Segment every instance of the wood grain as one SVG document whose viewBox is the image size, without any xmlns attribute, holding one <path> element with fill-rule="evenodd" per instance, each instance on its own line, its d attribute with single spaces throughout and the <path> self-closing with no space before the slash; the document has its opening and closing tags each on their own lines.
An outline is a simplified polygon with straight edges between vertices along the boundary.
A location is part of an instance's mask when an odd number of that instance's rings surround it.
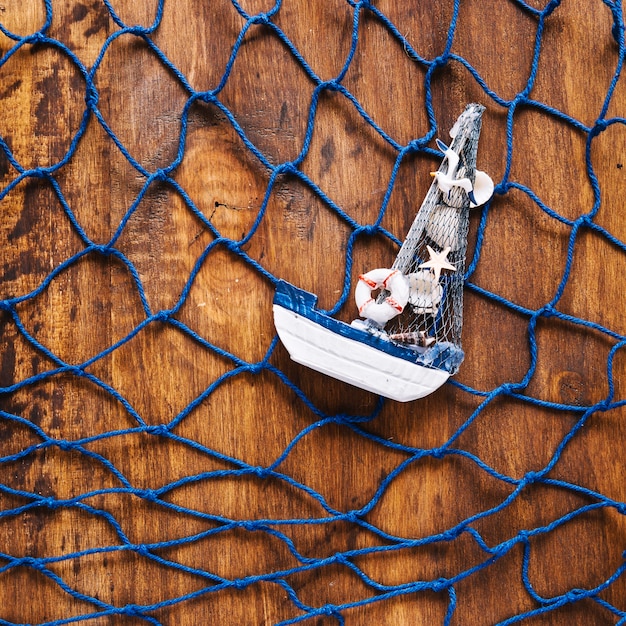
<svg viewBox="0 0 626 626">
<path fill-rule="evenodd" d="M 43 623 L 99 611 L 84 595 L 121 610 L 84 623 L 132 625 L 146 622 L 126 607 L 151 605 L 146 614 L 164 624 L 273 624 L 302 615 L 281 586 L 262 581 L 209 592 L 216 580 L 196 574 L 200 569 L 232 581 L 299 566 L 283 538 L 242 525 L 212 535 L 225 518 L 237 520 L 320 518 L 327 512 L 311 494 L 258 472 L 233 477 L 234 459 L 254 468 L 268 468 L 295 441 L 277 468 L 345 514 L 365 506 L 408 455 L 328 420 L 297 438 L 323 415 L 368 416 L 378 408 L 378 398 L 295 364 L 279 343 L 270 355 L 270 368 L 236 372 L 236 366 L 263 362 L 274 341 L 271 274 L 318 294 L 320 307 L 332 308 L 341 295 L 352 228 L 328 206 L 333 202 L 358 224 L 373 224 L 383 205 L 398 151 L 367 124 L 349 100 L 335 91 L 322 91 L 301 168 L 329 201 L 292 174 L 272 177 L 217 105 L 198 100 L 191 104 L 181 140 L 182 113 L 189 95 L 184 83 L 144 40 L 132 33 L 109 39 L 119 28 L 102 2 L 55 1 L 48 36 L 67 47 L 88 72 L 94 66 L 100 121 L 91 113 L 84 135 L 53 179 L 28 177 L 0 200 L 1 299 L 12 298 L 46 287 L 14 307 L 24 332 L 9 311 L 0 311 L 0 485 L 1 516 L 0 553 L 16 558 L 62 557 L 47 563 L 47 574 L 0 557 L 0 618 L 7 623 Z M 465 294 L 464 363 L 456 380 L 485 394 L 503 384 L 524 381 L 536 351 L 536 366 L 520 395 L 502 395 L 474 414 L 483 399 L 449 383 L 430 397 L 404 406 L 390 401 L 361 429 L 386 441 L 419 448 L 437 448 L 449 442 L 514 480 L 546 467 L 587 407 L 608 396 L 607 358 L 626 329 L 623 312 L 626 253 L 596 230 L 584 226 L 574 241 L 571 271 L 556 309 L 613 331 L 614 336 L 573 322 L 542 316 L 529 343 L 529 317 L 468 289 Z M 619 240 L 626 241 L 626 218 L 621 208 L 626 170 L 625 125 L 615 123 L 594 138 L 588 155 L 602 192 L 598 199 L 585 168 L 587 134 L 536 108 L 521 106 L 514 112 L 510 182 L 526 185 L 563 220 L 554 219 L 519 188 L 495 198 L 489 212 L 472 283 L 531 311 L 542 307 L 560 293 L 574 221 L 601 201 L 595 223 Z M 0 135 L 23 168 L 50 167 L 64 159 L 85 112 L 86 80 L 77 62 L 56 44 L 28 43 L 0 65 Z M 250 26 L 218 97 L 250 141 L 273 166 L 300 158 L 316 85 L 274 31 L 261 22 Z M 514 486 L 485 472 L 466 456 L 423 457 L 397 476 L 363 519 L 386 533 L 414 539 L 440 533 L 505 501 Z M 590 126 L 599 114 L 618 60 L 610 11 L 602 2 L 564 2 L 547 21 L 532 97 Z M 424 69 L 372 11 L 362 11 L 357 50 L 342 83 L 383 131 L 401 145 L 428 132 Z M 455 577 L 489 558 L 469 534 L 394 551 L 366 551 L 388 542 L 348 520 L 276 527 L 306 559 L 365 549 L 350 561 L 382 586 Z M 602 507 L 529 540 L 528 576 L 538 594 L 548 597 L 598 585 L 623 564 L 626 517 Z M 525 87 L 532 64 L 537 18 L 514 2 L 462 1 L 451 52 L 470 62 L 498 98 L 512 100 Z M 245 20 L 227 0 L 208 3 L 167 1 L 152 41 L 195 91 L 217 88 Z M 447 591 L 417 592 L 357 605 L 377 594 L 342 560 L 285 576 L 301 602 L 312 607 L 356 603 L 341 614 L 348 625 L 443 624 L 448 605 Z M 595 412 L 567 446 L 549 475 L 624 502 L 625 408 Z M 354 9 L 345 1 L 286 0 L 272 19 L 323 81 L 337 76 L 350 49 Z M 471 100 L 486 104 L 478 165 L 500 182 L 506 172 L 507 110 L 487 95 L 462 63 L 452 60 L 433 73 L 430 96 L 441 136 Z M 538 605 L 523 586 L 523 549 L 520 543 L 491 565 L 457 582 L 453 625 L 492 625 Z M 570 490 L 535 482 L 506 509 L 471 523 L 490 547 L 549 523 L 594 500 Z M 445 49 L 453 2 L 396 3 L 375 2 L 419 56 L 432 61 Z M 381 226 L 401 240 L 426 190 L 436 158 L 408 155 L 400 166 Z M 534 624 L 616 624 L 619 618 L 588 598 L 527 621 Z M 362 235 L 351 250 L 351 276 L 392 262 L 397 246 L 381 235 Z M 45 20 L 44 3 L 2 2 L 0 22 L 20 37 L 37 31 Z M 115 8 L 122 22 L 150 26 L 157 14 L 157 3 L 117 2 Z M 624 349 L 611 359 L 615 401 L 626 398 Z M 626 575 L 598 595 L 626 612 Z M 59 272 L 56 268 L 91 243 L 104 246 L 114 238 L 116 257 L 95 248 Z M 0 183 L 5 190 L 19 174 L 0 149 Z M 626 97 L 622 77 L 609 107 L 610 115 L 624 116 Z M 146 179 L 175 161 L 180 147 L 184 154 L 170 174 L 176 185 Z M 30 422 L 55 441 L 86 440 L 81 448 L 44 444 Z M 26 506 L 38 497 L 73 501 L 73 506 Z M 266 273 L 243 261 L 227 243 L 246 238 L 242 251 Z M 252 14 L 273 10 L 271 1 L 240 2 Z M 35 378 L 59 366 L 53 357 L 84 369 Z M 474 253 L 481 213 L 472 214 L 469 259 Z M 324 613 L 301 623 L 322 626 L 339 623 Z M 152 549 L 95 550 L 124 544 L 160 544 Z M 199 479 L 159 494 L 154 491 L 191 476 Z M 175 314 L 142 325 L 148 315 L 175 309 Z M 337 316 L 348 321 L 355 316 L 351 299 Z M 14 41 L 0 33 L 0 54 L 9 51 Z M 158 429 L 175 419 L 174 440 Z M 281 371 L 302 393 L 286 385 L 275 371 Z"/>
</svg>

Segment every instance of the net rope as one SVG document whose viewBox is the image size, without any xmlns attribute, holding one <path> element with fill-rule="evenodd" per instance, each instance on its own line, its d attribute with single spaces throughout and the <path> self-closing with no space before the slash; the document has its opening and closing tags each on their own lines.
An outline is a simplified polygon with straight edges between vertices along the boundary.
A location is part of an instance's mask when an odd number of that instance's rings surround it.
<svg viewBox="0 0 626 626">
<path fill-rule="evenodd" d="M 18 50 L 38 45 L 54 46 L 80 73 L 86 83 L 84 117 L 63 158 L 48 166 L 29 169 L 19 162 L 5 137 L 0 138 L 0 148 L 18 175 L 0 190 L 0 201 L 24 181 L 40 179 L 54 190 L 69 223 L 81 240 L 84 248 L 55 267 L 33 291 L 0 300 L 0 310 L 18 329 L 24 340 L 56 365 L 51 370 L 0 387 L 0 399 L 62 374 L 87 380 L 125 407 L 137 425 L 76 440 L 57 439 L 23 416 L 7 411 L 0 412 L 2 422 L 28 428 L 41 442 L 0 458 L 0 494 L 25 499 L 25 504 L 0 511 L 0 521 L 43 510 L 76 509 L 107 522 L 120 542 L 84 551 L 36 557 L 17 557 L 8 550 L 0 554 L 0 576 L 22 567 L 35 569 L 65 593 L 94 607 L 91 613 L 68 616 L 48 624 L 78 623 L 108 616 L 126 616 L 159 625 L 155 611 L 225 590 L 241 590 L 262 581 L 281 587 L 295 607 L 296 616 L 280 622 L 281 626 L 328 615 L 343 625 L 345 611 L 407 594 L 434 592 L 448 597 L 444 624 L 452 622 L 457 606 L 457 586 L 521 546 L 523 550 L 522 583 L 537 607 L 506 618 L 501 624 L 511 624 L 583 601 L 595 602 L 611 614 L 617 624 L 626 624 L 626 611 L 601 597 L 625 573 L 626 562 L 594 589 L 573 588 L 555 597 L 540 597 L 529 576 L 532 540 L 592 511 L 605 508 L 626 516 L 626 504 L 587 487 L 548 476 L 569 444 L 594 415 L 620 407 L 626 400 L 615 399 L 613 367 L 617 352 L 626 344 L 626 336 L 597 322 L 560 312 L 558 304 L 572 275 L 573 258 L 582 228 L 592 231 L 624 255 L 626 244 L 594 221 L 603 197 L 590 155 L 593 141 L 612 125 L 625 125 L 626 119 L 607 116 L 624 61 L 624 26 L 621 3 L 603 0 L 596 9 L 610 12 L 614 23 L 615 69 L 599 116 L 590 127 L 552 106 L 532 99 L 546 22 L 560 9 L 561 1 L 552 0 L 539 10 L 520 0 L 513 4 L 536 21 L 533 65 L 524 88 L 511 101 L 499 97 L 466 59 L 451 52 L 461 2 L 455 0 L 445 50 L 431 61 L 421 57 L 402 34 L 402 24 L 395 24 L 373 3 L 348 1 L 353 17 L 351 46 L 342 69 L 332 80 L 322 80 L 276 22 L 282 1 L 266 12 L 251 15 L 235 0 L 233 6 L 245 21 L 219 83 L 207 91 L 194 91 L 188 79 L 153 41 L 163 16 L 163 0 L 159 4 L 151 26 L 126 25 L 108 0 L 103 0 L 117 29 L 109 35 L 92 66 L 87 68 L 65 43 L 48 36 L 54 10 L 51 0 L 45 0 L 46 21 L 38 31 L 22 36 L 0 28 L 14 44 L 0 60 L 0 71 Z M 275 285 L 279 279 L 245 251 L 266 212 L 277 178 L 286 175 L 299 179 L 351 230 L 345 258 L 345 283 L 340 297 L 329 313 L 336 314 L 351 296 L 352 253 L 358 237 L 383 236 L 399 246 L 399 240 L 381 225 L 402 161 L 410 154 L 438 155 L 432 142 L 440 131 L 432 104 L 431 82 L 436 73 L 452 63 L 463 65 L 491 103 L 507 112 L 506 168 L 502 180 L 496 181 L 495 198 L 502 198 L 514 190 L 527 195 L 543 213 L 570 228 L 565 269 L 554 297 L 539 308 L 529 309 L 471 281 L 480 258 L 491 204 L 482 209 L 476 246 L 465 273 L 465 288 L 526 319 L 531 362 L 523 380 L 507 382 L 485 392 L 454 381 L 450 383 L 481 399 L 479 405 L 444 445 L 434 448 L 415 448 L 371 434 L 363 425 L 379 416 L 384 400 L 367 416 L 327 415 L 270 360 L 279 343 L 275 337 L 263 359 L 251 363 L 212 343 L 177 318 L 197 275 L 212 250 L 221 247 L 235 254 L 264 281 Z M 20 318 L 19 306 L 43 293 L 54 279 L 87 255 L 97 255 L 123 264 L 130 272 L 145 315 L 141 323 L 115 344 L 79 365 L 67 363 L 35 338 Z M 188 93 L 181 115 L 177 157 L 168 165 L 151 172 L 133 157 L 98 109 L 97 74 L 112 43 L 123 34 L 141 39 Z M 276 163 L 250 140 L 243 126 L 220 98 L 248 32 L 256 25 L 264 25 L 286 47 L 314 85 L 305 137 L 300 154 L 292 161 Z M 177 427 L 228 378 L 263 373 L 273 375 L 318 417 L 298 434 L 270 466 L 260 467 L 226 455 L 176 434 Z M 87 370 L 89 366 L 120 348 L 151 323 L 172 325 L 202 348 L 229 360 L 233 366 L 166 424 L 150 425 L 114 387 Z M 190 108 L 198 101 L 216 106 L 269 175 L 267 189 L 252 227 L 239 240 L 224 236 L 197 206 L 173 176 L 184 155 Z M 319 99 L 327 91 L 344 97 L 371 127 L 397 154 L 378 219 L 373 223 L 359 223 L 333 201 L 301 167 L 310 147 Z M 441 533 L 412 539 L 392 535 L 366 521 L 393 481 L 409 466 L 424 458 L 441 459 L 450 456 L 461 457 L 494 479 L 511 486 L 510 495 L 494 508 L 480 511 Z M 137 267 L 115 245 L 147 191 L 156 183 L 169 186 L 184 199 L 187 209 L 215 235 L 189 274 L 177 304 L 169 310 L 151 310 Z M 342 83 L 360 43 L 359 24 L 365 13 L 385 27 L 388 37 L 401 43 L 410 59 L 424 68 L 425 105 L 429 122 L 428 132 L 404 145 L 397 142 Z M 594 207 L 575 219 L 567 219 L 541 201 L 532 188 L 510 180 L 514 115 L 521 106 L 537 110 L 586 137 L 586 171 L 593 190 Z M 340 511 L 331 506 L 321 493 L 281 471 L 281 466 L 299 441 L 317 428 L 333 423 L 390 450 L 404 453 L 407 458 L 386 476 L 369 502 L 358 510 Z M 578 417 L 544 468 L 517 478 L 496 471 L 474 453 L 454 447 L 461 435 L 491 403 L 506 396 L 557 412 L 574 412 Z M 145 182 L 108 243 L 96 244 L 82 227 L 57 180 L 58 173 L 71 161 L 90 123 L 98 123 Z M 525 393 L 537 365 L 537 324 L 552 317 L 600 334 L 613 342 L 605 366 L 608 396 L 591 406 L 549 402 Z M 207 582 L 201 589 L 152 604 L 115 606 L 75 589 L 54 571 L 54 565 L 79 559 L 89 554 L 135 552 L 165 567 L 195 575 Z M 253 477 L 278 481 L 316 500 L 326 512 L 321 518 L 235 519 L 208 514 L 169 502 L 167 497 L 173 490 L 200 480 L 225 478 Z M 196 542 L 207 536 L 238 528 L 264 533 L 284 543 L 298 563 L 296 567 L 229 580 L 201 567 L 191 567 L 159 556 L 159 549 Z M 232 469 L 189 475 L 156 489 L 138 489 L 110 460 L 89 448 L 92 443 L 130 434 L 141 433 L 168 440 L 228 463 Z M 484 551 L 484 560 L 450 577 L 391 585 L 377 582 L 355 563 L 359 556 L 452 541 L 462 535 L 469 536 Z M 120 482 L 119 488 L 82 493 L 68 500 L 14 488 L 2 468 L 40 451 L 55 448 L 81 455 L 104 468 Z M 178 513 L 216 522 L 216 528 L 170 541 L 133 544 L 112 512 L 88 504 L 89 497 L 105 491 L 128 494 Z M 542 526 L 524 530 L 491 547 L 472 525 L 509 507 L 530 484 L 542 484 L 586 497 L 589 502 Z M 380 541 L 378 546 L 342 551 L 322 559 L 302 555 L 283 529 L 287 526 L 324 524 L 341 520 L 372 533 Z M 309 607 L 288 580 L 291 574 L 327 567 L 334 564 L 349 568 L 371 592 L 361 600 Z"/>
</svg>

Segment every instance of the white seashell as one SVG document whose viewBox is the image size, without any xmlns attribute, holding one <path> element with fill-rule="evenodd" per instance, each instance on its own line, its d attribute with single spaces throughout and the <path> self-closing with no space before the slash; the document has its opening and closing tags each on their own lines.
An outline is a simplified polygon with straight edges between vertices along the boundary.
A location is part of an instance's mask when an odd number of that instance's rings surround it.
<svg viewBox="0 0 626 626">
<path fill-rule="evenodd" d="M 433 315 L 437 313 L 438 306 L 441 301 L 443 293 L 443 287 L 435 278 L 432 272 L 428 269 L 423 269 L 408 275 L 409 285 L 409 302 L 414 306 L 417 313 L 429 313 Z"/>
<path fill-rule="evenodd" d="M 494 191 L 494 185 L 493 181 L 489 175 L 482 171 L 476 169 L 475 174 L 475 179 L 473 187 L 473 193 L 476 203 L 470 202 L 470 207 L 473 208 L 482 205 L 490 199 Z"/>
<path fill-rule="evenodd" d="M 440 204 L 434 207 L 429 221 L 426 226 L 426 234 L 431 239 L 442 249 L 448 248 L 452 251 L 458 250 L 459 246 L 460 213 L 458 209 L 444 204 Z"/>
</svg>

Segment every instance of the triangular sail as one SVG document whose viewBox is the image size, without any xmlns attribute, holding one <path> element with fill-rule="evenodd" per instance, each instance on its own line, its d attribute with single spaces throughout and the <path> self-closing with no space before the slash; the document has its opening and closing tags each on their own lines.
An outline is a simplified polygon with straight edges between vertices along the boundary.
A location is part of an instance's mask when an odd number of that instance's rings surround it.
<svg viewBox="0 0 626 626">
<path fill-rule="evenodd" d="M 477 181 L 476 158 L 484 106 L 470 103 L 461 115 L 451 131 L 451 143 L 449 147 L 440 143 L 440 147 L 446 154 L 409 231 L 392 267 L 407 277 L 410 289 L 409 301 L 402 313 L 389 322 L 386 327 L 389 337 L 397 343 L 413 346 L 417 353 L 419 362 L 455 373 L 462 362 L 461 333 L 463 310 L 463 285 L 470 205 L 482 202 L 474 197 L 474 186 Z"/>
</svg>

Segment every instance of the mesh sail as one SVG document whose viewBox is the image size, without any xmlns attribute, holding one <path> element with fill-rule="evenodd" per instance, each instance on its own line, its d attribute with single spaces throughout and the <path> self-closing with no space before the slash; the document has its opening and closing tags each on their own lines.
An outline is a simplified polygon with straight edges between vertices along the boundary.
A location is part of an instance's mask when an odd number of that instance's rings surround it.
<svg viewBox="0 0 626 626">
<path fill-rule="evenodd" d="M 467 179 L 473 188 L 476 178 L 477 149 L 484 106 L 471 103 L 451 130 L 452 140 L 445 157 L 421 206 L 392 267 L 402 272 L 409 280 L 409 301 L 403 312 L 389 323 L 387 331 L 394 342 L 415 347 L 418 362 L 445 370 L 452 374 L 456 373 L 463 359 L 461 336 L 463 313 L 463 289 L 471 193 L 457 184 Z M 439 176 L 446 177 L 447 181 L 440 182 Z"/>
</svg>

